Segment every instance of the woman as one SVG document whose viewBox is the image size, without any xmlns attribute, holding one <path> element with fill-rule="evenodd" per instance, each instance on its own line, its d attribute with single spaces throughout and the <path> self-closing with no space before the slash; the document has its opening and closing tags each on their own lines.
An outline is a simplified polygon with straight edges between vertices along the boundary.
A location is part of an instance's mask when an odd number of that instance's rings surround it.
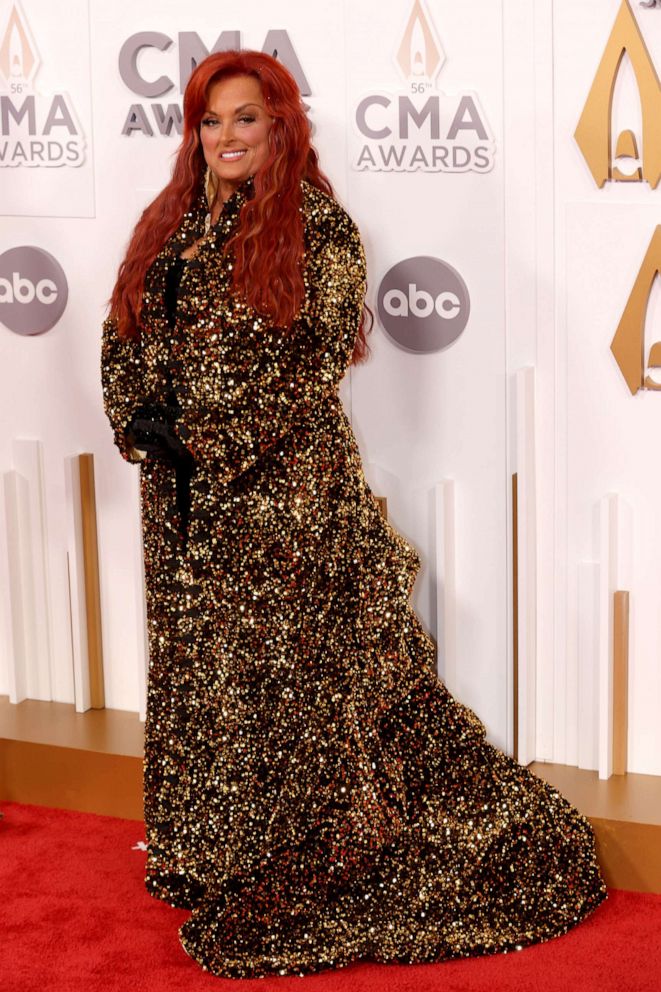
<svg viewBox="0 0 661 992">
<path fill-rule="evenodd" d="M 407 600 L 421 562 L 413 547 L 385 521 L 363 474 L 359 451 L 336 389 L 350 364 L 367 354 L 364 320 L 365 262 L 359 234 L 319 169 L 301 99 L 292 76 L 264 54 L 227 52 L 204 59 L 192 75 L 184 97 L 184 134 L 170 183 L 143 214 L 122 264 L 103 331 L 102 372 L 105 408 L 124 459 L 140 462 L 150 650 L 145 756 L 146 887 L 154 896 L 193 912 L 179 932 L 184 949 L 218 976 L 240 977 L 309 972 L 359 959 L 418 962 L 510 950 L 564 933 L 606 898 L 589 822 L 554 789 L 487 742 L 483 723 L 437 680 L 433 643 Z"/>
</svg>

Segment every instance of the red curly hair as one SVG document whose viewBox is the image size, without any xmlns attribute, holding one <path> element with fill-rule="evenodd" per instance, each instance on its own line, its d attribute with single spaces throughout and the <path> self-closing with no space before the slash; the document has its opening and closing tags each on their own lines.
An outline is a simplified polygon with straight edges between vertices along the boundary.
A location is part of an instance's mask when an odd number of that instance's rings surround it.
<svg viewBox="0 0 661 992">
<path fill-rule="evenodd" d="M 185 91 L 183 105 L 183 138 L 178 150 L 170 182 L 143 212 L 132 235 L 109 302 L 110 314 L 117 320 L 119 337 L 138 337 L 145 274 L 168 238 L 177 231 L 185 215 L 194 205 L 206 168 L 199 132 L 211 85 L 223 78 L 240 75 L 255 76 L 260 83 L 265 106 L 274 120 L 269 132 L 269 156 L 254 177 L 254 195 L 241 206 L 238 231 L 230 243 L 234 255 L 233 288 L 246 302 L 284 328 L 290 328 L 305 295 L 301 263 L 304 252 L 304 229 L 300 211 L 302 179 L 334 197 L 330 182 L 318 166 L 318 156 L 310 140 L 310 126 L 296 82 L 290 72 L 272 56 L 254 51 L 225 51 L 208 56 L 193 71 Z M 351 363 L 363 362 L 369 353 L 366 337 L 366 316 L 371 312 L 365 306 Z"/>
</svg>

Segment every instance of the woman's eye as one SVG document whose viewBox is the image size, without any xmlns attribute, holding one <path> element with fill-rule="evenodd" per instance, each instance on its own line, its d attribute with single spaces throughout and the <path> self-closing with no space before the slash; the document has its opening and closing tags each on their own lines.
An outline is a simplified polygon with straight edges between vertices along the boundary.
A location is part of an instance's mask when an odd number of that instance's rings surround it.
<svg viewBox="0 0 661 992">
<path fill-rule="evenodd" d="M 254 116 L 244 115 L 239 118 L 239 122 L 241 123 L 248 124 L 252 123 L 256 120 Z"/>
<path fill-rule="evenodd" d="M 213 125 L 218 123 L 217 119 L 208 117 L 202 120 L 202 126 L 213 126 Z"/>
</svg>

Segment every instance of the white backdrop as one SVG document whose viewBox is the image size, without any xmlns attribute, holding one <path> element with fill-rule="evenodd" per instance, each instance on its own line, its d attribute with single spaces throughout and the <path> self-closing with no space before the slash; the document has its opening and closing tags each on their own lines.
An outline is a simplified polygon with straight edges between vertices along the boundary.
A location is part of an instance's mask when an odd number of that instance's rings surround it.
<svg viewBox="0 0 661 992">
<path fill-rule="evenodd" d="M 566 529 L 567 668 L 557 687 L 566 692 L 582 660 L 577 656 L 582 627 L 590 621 L 577 612 L 579 563 L 599 557 L 594 534 L 595 505 L 606 492 L 619 493 L 631 509 L 634 530 L 625 550 L 624 579 L 632 595 L 629 698 L 629 750 L 631 767 L 640 772 L 661 773 L 661 625 L 661 529 L 658 525 L 658 502 L 661 491 L 661 464 L 656 451 L 661 421 L 660 393 L 643 390 L 632 396 L 609 347 L 655 228 L 661 220 L 661 188 L 653 189 L 646 183 L 608 183 L 598 189 L 572 136 L 621 4 L 615 0 L 584 0 L 580 5 L 566 0 L 555 4 L 555 44 L 556 250 L 558 306 L 558 347 L 565 355 L 559 370 L 558 391 L 566 402 L 566 420 L 556 442 L 565 483 L 566 500 L 560 510 Z M 622 129 L 633 129 L 642 156 L 640 97 L 629 57 L 626 53 L 615 86 L 612 119 L 613 143 Z M 631 7 L 657 71 L 661 73 L 661 10 L 648 10 L 633 2 Z M 657 279 L 648 313 L 645 359 L 651 343 L 661 337 Z M 564 748 L 559 739 L 554 750 L 561 760 L 575 761 L 576 745 L 570 736 Z M 562 673 L 561 651 L 555 660 Z"/>
<path fill-rule="evenodd" d="M 320 6 L 292 0 L 195 4 L 189 10 L 171 0 L 78 4 L 70 19 L 57 18 L 44 0 L 31 0 L 19 9 L 42 62 L 29 87 L 42 101 L 65 92 L 85 138 L 85 160 L 78 166 L 19 165 L 2 169 L 0 255 L 15 245 L 36 245 L 55 256 L 66 273 L 70 300 L 54 329 L 26 338 L 0 325 L 0 371 L 3 399 L 0 468 L 7 473 L 16 463 L 15 438 L 43 441 L 52 699 L 73 700 L 72 657 L 66 553 L 67 515 L 64 458 L 85 450 L 95 454 L 107 705 L 135 710 L 143 706 L 145 652 L 137 468 L 120 460 L 102 409 L 99 369 L 100 324 L 119 260 L 138 212 L 166 181 L 178 136 L 159 134 L 154 107 L 180 103 L 181 32 L 195 32 L 209 50 L 223 31 L 239 31 L 243 47 L 261 48 L 270 30 L 285 30 L 311 87 L 308 103 L 323 167 L 363 233 L 368 255 L 370 303 L 375 310 L 379 282 L 395 263 L 414 256 L 434 256 L 458 270 L 470 294 L 470 315 L 464 333 L 445 349 L 425 354 L 399 347 L 378 321 L 370 340 L 373 359 L 349 374 L 341 387 L 374 492 L 388 497 L 389 519 L 421 553 L 423 564 L 412 598 L 425 626 L 441 645 L 439 671 L 446 669 L 440 603 L 448 589 L 435 571 L 439 541 L 434 494 L 438 482 L 453 480 L 455 497 L 455 574 L 451 610 L 457 627 L 452 690 L 484 719 L 491 741 L 511 749 L 512 597 L 510 474 L 518 469 L 514 373 L 534 367 L 536 498 L 534 506 L 535 584 L 529 591 L 537 632 L 529 662 L 536 677 L 536 756 L 597 767 L 596 659 L 577 648 L 591 639 L 578 610 L 578 565 L 599 560 L 593 533 L 595 508 L 606 492 L 619 492 L 631 505 L 635 522 L 629 574 L 632 603 L 630 710 L 630 769 L 661 772 L 659 644 L 659 529 L 653 525 L 660 477 L 654 449 L 661 397 L 651 392 L 631 398 L 608 347 L 658 218 L 658 192 L 641 185 L 596 187 L 572 136 L 620 3 L 616 0 L 474 0 L 469 4 L 430 0 L 422 9 L 427 57 L 436 42 L 445 57 L 424 93 L 441 107 L 437 138 L 432 113 L 416 127 L 409 117 L 409 137 L 427 153 L 446 141 L 451 103 L 469 95 L 487 134 L 493 167 L 463 171 L 357 171 L 352 165 L 365 140 L 356 123 L 356 108 L 367 95 L 393 101 L 372 104 L 366 119 L 372 129 L 397 128 L 396 101 L 412 92 L 400 48 L 415 6 L 413 0 L 363 0 Z M 169 76 L 174 86 L 162 95 L 146 97 L 131 91 L 117 69 L 120 49 L 137 32 L 157 32 L 173 40 L 168 49 L 143 48 L 136 65 L 144 81 Z M 635 131 L 637 93 L 625 65 L 616 93 L 616 111 Z M 649 47 L 661 68 L 661 12 L 635 10 Z M 5 587 L 0 612 L 4 629 L 0 692 L 8 691 L 11 603 Z M 121 134 L 132 104 L 140 104 L 154 134 Z M 480 128 L 465 117 L 457 141 L 470 146 Z M 15 5 L 0 0 L 0 32 Z"/>
</svg>

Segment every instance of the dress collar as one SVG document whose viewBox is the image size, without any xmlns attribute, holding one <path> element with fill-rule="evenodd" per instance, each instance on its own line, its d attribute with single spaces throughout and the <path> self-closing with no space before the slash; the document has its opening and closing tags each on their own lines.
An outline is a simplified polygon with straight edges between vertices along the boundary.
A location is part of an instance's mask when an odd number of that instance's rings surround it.
<svg viewBox="0 0 661 992">
<path fill-rule="evenodd" d="M 223 207 L 218 220 L 214 227 L 220 227 L 224 219 L 231 217 L 235 217 L 239 212 L 245 202 L 253 197 L 254 193 L 254 176 L 249 176 L 240 183 L 228 199 L 224 202 Z"/>
<path fill-rule="evenodd" d="M 190 209 L 185 215 L 179 228 L 167 241 L 161 250 L 161 254 L 167 257 L 179 255 L 184 248 L 205 235 L 205 218 L 209 211 L 206 197 L 204 173 L 200 180 L 196 196 Z M 208 232 L 208 243 L 218 246 L 219 242 L 227 239 L 237 223 L 238 216 L 244 203 L 254 195 L 254 178 L 250 176 L 239 184 L 230 197 L 225 201 L 217 222 Z M 205 247 L 206 242 L 200 248 Z"/>
</svg>

